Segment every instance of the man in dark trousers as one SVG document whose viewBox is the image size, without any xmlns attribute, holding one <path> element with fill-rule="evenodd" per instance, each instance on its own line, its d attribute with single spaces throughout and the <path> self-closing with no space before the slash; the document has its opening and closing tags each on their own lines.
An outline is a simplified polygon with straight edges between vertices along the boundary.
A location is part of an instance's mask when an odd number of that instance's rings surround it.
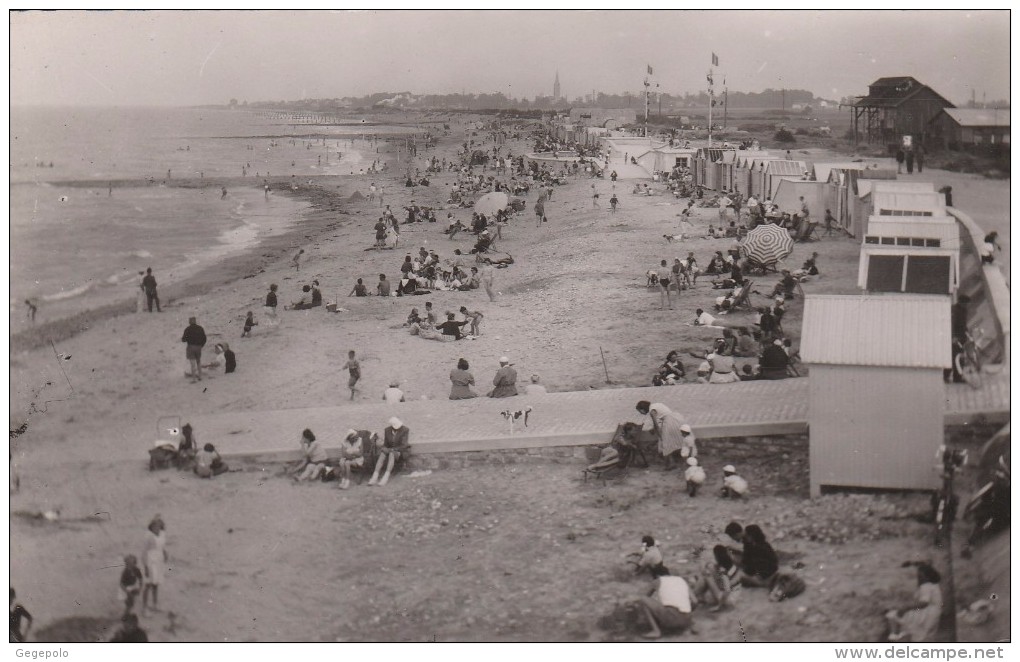
<svg viewBox="0 0 1020 662">
<path fill-rule="evenodd" d="M 155 302 L 157 312 L 161 312 L 160 304 L 157 291 L 157 283 L 152 273 L 151 267 L 146 269 L 146 274 L 142 281 L 142 289 L 144 290 L 147 302 L 148 312 L 152 313 L 153 303 Z"/>
<path fill-rule="evenodd" d="M 203 328 L 197 324 L 195 316 L 189 319 L 189 325 L 185 330 L 181 340 L 187 344 L 186 352 L 186 356 L 191 366 L 191 372 L 188 376 L 199 381 L 202 381 L 201 370 L 201 354 L 202 348 L 206 343 L 206 336 Z"/>
</svg>

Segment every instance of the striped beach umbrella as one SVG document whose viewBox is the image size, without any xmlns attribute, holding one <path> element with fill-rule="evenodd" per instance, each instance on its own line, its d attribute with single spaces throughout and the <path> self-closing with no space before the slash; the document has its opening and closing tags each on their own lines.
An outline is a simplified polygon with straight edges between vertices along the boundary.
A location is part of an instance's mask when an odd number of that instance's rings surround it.
<svg viewBox="0 0 1020 662">
<path fill-rule="evenodd" d="M 794 242 L 786 229 L 774 224 L 764 224 L 756 227 L 749 232 L 740 245 L 740 251 L 743 256 L 757 263 L 764 265 L 774 264 L 789 255 L 794 247 Z"/>
</svg>

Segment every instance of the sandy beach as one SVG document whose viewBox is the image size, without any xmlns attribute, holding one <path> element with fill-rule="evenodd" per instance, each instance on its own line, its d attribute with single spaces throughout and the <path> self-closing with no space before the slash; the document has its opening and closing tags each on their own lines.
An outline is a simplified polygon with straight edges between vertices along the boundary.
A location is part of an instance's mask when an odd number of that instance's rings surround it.
<svg viewBox="0 0 1020 662">
<path fill-rule="evenodd" d="M 147 457 L 159 417 L 348 404 L 346 353 L 355 349 L 363 370 L 357 402 L 377 402 L 388 384 L 398 380 L 408 399 L 446 400 L 456 359 L 466 357 L 483 393 L 505 354 L 523 379 L 537 373 L 550 391 L 646 386 L 669 350 L 679 350 L 690 376 L 718 330 L 692 326 L 696 308 L 710 309 L 718 293 L 704 277 L 662 311 L 658 289 L 647 287 L 645 272 L 692 250 L 702 265 L 734 240 L 697 238 L 667 244 L 662 235 L 676 233 L 685 202 L 666 194 L 634 196 L 632 180 L 596 180 L 601 206 L 592 205 L 590 179 L 570 179 L 546 204 L 548 222 L 537 228 L 531 204 L 506 227 L 497 248 L 514 256 L 512 267 L 495 271 L 496 301 L 480 290 L 404 297 L 347 297 L 358 277 L 373 289 L 381 272 L 396 281 L 404 254 L 433 248 L 444 259 L 473 246 L 473 234 L 443 235 L 447 210 L 469 225 L 471 209 L 445 209 L 455 173 L 430 174 L 430 187 L 404 187 L 405 162 L 384 174 L 306 177 L 273 190 L 309 205 L 296 224 L 247 253 L 231 257 L 164 291 L 162 314 L 133 314 L 127 302 L 11 335 L 11 428 L 29 426 L 10 446 L 22 489 L 11 496 L 11 582 L 35 617 L 40 639 L 108 637 L 119 607 L 115 593 L 123 554 L 141 552 L 149 519 L 159 512 L 167 524 L 170 571 L 160 597 L 162 610 L 141 622 L 155 641 L 599 641 L 613 638 L 597 622 L 619 602 L 645 592 L 645 584 L 625 574 L 621 559 L 649 532 L 662 537 L 668 564 L 681 569 L 733 519 L 763 525 L 785 564 L 801 563 L 810 590 L 797 600 L 773 606 L 762 591 L 743 590 L 736 610 L 698 617 L 697 641 L 877 641 L 883 625 L 880 606 L 906 602 L 914 589 L 913 574 L 898 567 L 902 560 L 930 555 L 929 527 L 912 519 L 927 508 L 926 496 L 834 496 L 808 501 L 807 452 L 749 452 L 741 458 L 756 497 L 744 505 L 707 496 L 691 501 L 657 465 L 609 489 L 581 485 L 579 462 L 482 466 L 397 477 L 385 490 L 292 484 L 272 467 L 252 467 L 208 481 L 174 471 L 149 473 Z M 860 239 L 829 237 L 796 247 L 784 264 L 795 269 L 815 251 L 821 275 L 802 286 L 809 293 L 855 294 Z M 1008 275 L 1008 221 L 992 225 L 1008 209 L 1009 183 L 932 170 L 914 179 L 954 184 L 954 203 L 988 229 L 1000 229 Z M 452 343 L 423 341 L 401 326 L 408 313 L 430 300 L 439 314 L 466 306 L 486 315 L 479 338 Z M 205 328 L 210 343 L 227 341 L 237 354 L 238 372 L 189 383 L 181 334 L 192 315 Z M 373 181 L 401 221 L 405 204 L 435 207 L 439 223 L 403 225 L 396 250 L 371 250 L 380 202 L 349 198 L 356 191 L 366 196 Z M 452 159 L 462 141 L 487 139 L 458 114 L 435 150 L 419 151 L 418 158 Z M 279 328 L 256 327 L 251 338 L 240 338 L 246 311 L 259 318 L 270 283 L 279 284 Z M 282 310 L 315 278 L 326 300 L 343 310 Z M 207 178 L 174 181 L 174 186 L 251 187 L 252 180 Z M 802 302 L 792 301 L 782 325 L 798 347 Z M 717 209 L 696 207 L 692 222 L 699 236 L 718 221 Z M 754 289 L 769 294 L 778 276 L 757 277 Z M 29 514 L 60 509 L 60 522 L 41 521 Z M 516 156 L 533 146 L 524 139 L 506 145 Z M 978 590 L 965 568 L 956 588 Z M 305 250 L 299 273 L 289 262 L 299 248 Z M 621 203 L 613 214 L 607 201 L 615 191 Z M 806 529 L 804 520 L 816 521 L 825 534 Z M 747 313 L 732 313 L 726 322 L 751 319 Z M 727 458 L 706 459 L 717 472 Z"/>
</svg>

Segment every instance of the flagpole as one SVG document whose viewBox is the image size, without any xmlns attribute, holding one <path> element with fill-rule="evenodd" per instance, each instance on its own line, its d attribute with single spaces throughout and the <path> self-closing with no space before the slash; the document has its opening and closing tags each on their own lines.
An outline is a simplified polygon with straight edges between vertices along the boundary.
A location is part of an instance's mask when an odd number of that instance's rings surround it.
<svg viewBox="0 0 1020 662">
<path fill-rule="evenodd" d="M 645 107 L 644 137 L 648 138 L 648 131 L 649 109 L 648 101 L 649 85 L 647 76 L 644 82 L 645 91 L 644 95 Z"/>
<path fill-rule="evenodd" d="M 709 101 L 708 124 L 708 147 L 712 148 L 712 112 L 714 103 L 714 94 L 713 89 L 714 81 L 712 69 L 710 67 L 709 80 Z"/>
</svg>

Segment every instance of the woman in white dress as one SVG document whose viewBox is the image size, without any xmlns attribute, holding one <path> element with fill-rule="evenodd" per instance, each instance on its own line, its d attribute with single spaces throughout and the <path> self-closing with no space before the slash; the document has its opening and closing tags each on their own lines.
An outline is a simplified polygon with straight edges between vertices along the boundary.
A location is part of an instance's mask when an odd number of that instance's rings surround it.
<svg viewBox="0 0 1020 662">
<path fill-rule="evenodd" d="M 930 642 L 935 640 L 940 620 L 943 605 L 940 584 L 940 575 L 930 564 L 920 562 L 917 566 L 917 575 L 918 587 L 914 595 L 914 602 L 905 608 L 887 612 L 886 616 L 890 629 L 889 641 Z"/>
<path fill-rule="evenodd" d="M 165 532 L 165 525 L 160 516 L 156 515 L 148 526 L 149 533 L 144 554 L 144 584 L 142 598 L 143 615 L 149 607 L 149 594 L 152 596 L 151 607 L 152 611 L 158 611 L 158 590 L 165 573 L 165 567 L 168 557 L 165 547 L 166 541 Z"/>
</svg>

